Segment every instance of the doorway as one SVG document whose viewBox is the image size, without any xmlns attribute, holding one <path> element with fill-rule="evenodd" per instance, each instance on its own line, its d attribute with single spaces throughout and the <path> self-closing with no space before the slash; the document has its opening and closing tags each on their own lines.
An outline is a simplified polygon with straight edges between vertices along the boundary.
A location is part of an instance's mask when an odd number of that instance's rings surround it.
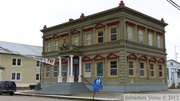
<svg viewBox="0 0 180 101">
<path fill-rule="evenodd" d="M 74 78 L 74 82 L 78 82 L 79 70 L 79 59 L 78 58 L 74 58 L 73 61 L 73 72 Z"/>
</svg>

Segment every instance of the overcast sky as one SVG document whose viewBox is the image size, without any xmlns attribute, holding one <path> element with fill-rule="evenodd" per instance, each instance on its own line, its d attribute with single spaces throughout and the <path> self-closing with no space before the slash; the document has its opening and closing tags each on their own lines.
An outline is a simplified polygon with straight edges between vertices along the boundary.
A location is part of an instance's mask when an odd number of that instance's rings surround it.
<svg viewBox="0 0 180 101">
<path fill-rule="evenodd" d="M 89 15 L 109 9 L 116 7 L 119 5 L 120 0 L 0 0 L 0 41 L 4 41 L 18 43 L 33 45 L 42 46 L 42 34 L 40 31 L 46 23 L 47 27 L 56 25 L 61 23 L 68 22 L 69 18 L 78 19 L 83 12 L 85 16 Z M 168 53 L 167 59 L 175 59 L 175 47 L 176 45 L 176 52 L 179 53 L 178 58 L 178 62 L 180 60 L 180 11 L 170 4 L 165 0 L 123 0 L 126 6 L 133 9 L 155 18 L 158 19 L 164 18 L 165 22 L 169 25 L 165 28 L 166 32 L 165 34 L 166 36 L 166 43 L 167 55 Z M 179 5 L 180 5 L 180 0 L 172 0 Z"/>
</svg>

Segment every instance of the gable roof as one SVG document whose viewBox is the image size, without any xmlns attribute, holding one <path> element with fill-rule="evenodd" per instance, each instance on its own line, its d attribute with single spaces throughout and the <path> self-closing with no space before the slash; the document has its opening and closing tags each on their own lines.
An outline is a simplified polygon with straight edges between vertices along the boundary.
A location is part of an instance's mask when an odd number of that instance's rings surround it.
<svg viewBox="0 0 180 101">
<path fill-rule="evenodd" d="M 42 53 L 42 47 L 40 46 L 36 46 L 23 44 L 8 42 L 0 41 L 0 53 L 9 54 L 18 54 L 18 53 L 22 55 L 33 56 L 43 56 L 41 55 Z M 11 50 L 9 52 L 5 50 L 1 50 L 1 47 L 6 49 Z M 11 52 L 15 51 L 14 52 L 14 53 Z"/>
<path fill-rule="evenodd" d="M 171 62 L 171 61 L 176 63 L 180 65 L 180 63 L 172 59 L 168 60 L 167 61 L 167 62 Z"/>
</svg>

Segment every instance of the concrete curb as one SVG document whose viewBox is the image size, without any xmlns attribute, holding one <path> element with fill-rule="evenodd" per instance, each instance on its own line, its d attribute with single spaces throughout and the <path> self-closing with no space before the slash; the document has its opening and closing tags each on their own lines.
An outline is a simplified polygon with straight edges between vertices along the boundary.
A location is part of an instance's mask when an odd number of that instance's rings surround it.
<svg viewBox="0 0 180 101">
<path fill-rule="evenodd" d="M 105 98 L 95 97 L 93 100 L 93 97 L 89 97 L 77 96 L 72 96 L 58 95 L 51 95 L 37 94 L 30 94 L 18 92 L 16 92 L 15 95 L 23 96 L 27 96 L 40 97 L 44 97 L 58 99 L 63 99 L 70 100 L 75 101 L 73 100 L 80 101 L 122 101 L 120 100 L 115 99 L 111 99 L 109 98 L 110 99 Z"/>
</svg>

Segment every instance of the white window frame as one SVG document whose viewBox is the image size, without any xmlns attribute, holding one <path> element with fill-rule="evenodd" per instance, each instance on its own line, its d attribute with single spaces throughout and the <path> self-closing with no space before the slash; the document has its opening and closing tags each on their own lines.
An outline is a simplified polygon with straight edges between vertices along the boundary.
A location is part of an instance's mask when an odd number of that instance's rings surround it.
<svg viewBox="0 0 180 101">
<path fill-rule="evenodd" d="M 133 38 L 132 40 L 133 36 L 133 29 L 130 27 L 127 28 L 128 34 L 128 41 L 133 41 Z"/>
<path fill-rule="evenodd" d="M 143 44 L 143 31 L 139 30 L 138 34 L 139 32 L 139 43 Z"/>
<path fill-rule="evenodd" d="M 161 48 L 161 37 L 159 36 L 157 36 L 157 47 L 160 48 Z"/>
<path fill-rule="evenodd" d="M 11 72 L 11 80 L 14 81 L 21 81 L 22 75 L 22 73 L 21 72 Z M 15 74 L 15 78 L 14 76 L 15 79 L 12 79 L 12 74 L 14 73 Z M 20 74 L 19 78 L 21 79 L 17 79 L 18 76 L 16 75 Z"/>
<path fill-rule="evenodd" d="M 47 52 L 50 52 L 51 51 L 50 47 L 51 49 L 51 42 L 49 40 L 47 43 Z"/>
<path fill-rule="evenodd" d="M 90 32 L 86 32 L 85 45 L 91 45 L 91 33 Z M 88 36 L 89 36 L 89 37 L 88 38 Z"/>
<path fill-rule="evenodd" d="M 153 40 L 152 39 L 153 35 L 150 33 L 148 34 L 149 44 L 151 46 L 153 46 Z"/>
<path fill-rule="evenodd" d="M 13 57 L 11 63 L 12 67 L 13 66 L 21 67 L 22 66 L 22 59 L 21 58 L 17 58 Z M 15 63 L 16 62 L 14 66 L 13 63 L 13 59 L 15 59 Z M 21 60 L 20 63 L 20 65 L 18 65 L 18 60 Z"/>
<path fill-rule="evenodd" d="M 54 40 L 54 51 L 58 51 L 58 40 Z"/>
</svg>

